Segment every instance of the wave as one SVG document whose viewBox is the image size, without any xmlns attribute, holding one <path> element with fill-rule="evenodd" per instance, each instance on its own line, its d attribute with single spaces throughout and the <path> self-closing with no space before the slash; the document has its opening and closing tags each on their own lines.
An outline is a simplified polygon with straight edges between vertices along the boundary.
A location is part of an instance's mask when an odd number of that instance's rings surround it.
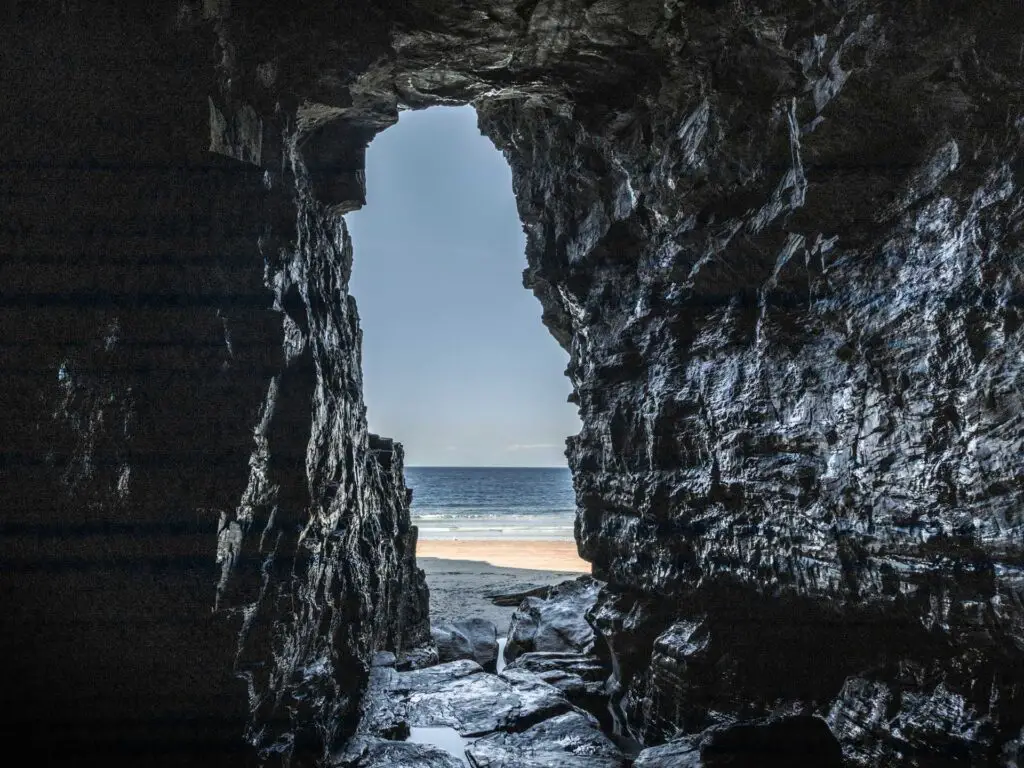
<svg viewBox="0 0 1024 768">
<path fill-rule="evenodd" d="M 413 508 L 410 513 L 413 519 L 430 520 L 446 519 L 467 520 L 494 519 L 499 520 L 529 519 L 559 517 L 575 518 L 576 509 L 542 509 L 526 508 L 518 509 L 513 512 L 500 512 L 476 508 L 472 510 L 453 510 L 449 508 L 437 508 L 439 511 L 422 512 Z"/>
</svg>

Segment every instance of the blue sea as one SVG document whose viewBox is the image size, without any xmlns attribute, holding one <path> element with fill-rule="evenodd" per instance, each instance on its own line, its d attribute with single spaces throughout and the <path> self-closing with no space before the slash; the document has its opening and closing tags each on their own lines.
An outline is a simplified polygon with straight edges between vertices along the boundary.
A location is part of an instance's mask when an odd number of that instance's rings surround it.
<svg viewBox="0 0 1024 768">
<path fill-rule="evenodd" d="M 413 490 L 412 512 L 413 523 L 419 527 L 420 539 L 491 539 L 572 540 L 576 501 L 568 468 L 483 468 L 406 467 L 406 482 Z"/>
</svg>

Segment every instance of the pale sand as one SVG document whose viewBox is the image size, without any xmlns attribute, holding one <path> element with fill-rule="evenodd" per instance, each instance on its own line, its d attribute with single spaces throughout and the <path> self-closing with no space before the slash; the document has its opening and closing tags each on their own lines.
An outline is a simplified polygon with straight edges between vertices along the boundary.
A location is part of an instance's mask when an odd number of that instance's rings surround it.
<svg viewBox="0 0 1024 768">
<path fill-rule="evenodd" d="M 589 571 L 589 564 L 577 557 L 574 542 L 528 541 L 449 541 L 425 540 L 417 543 L 418 565 L 424 570 L 430 592 L 430 616 L 433 623 L 474 617 L 487 619 L 495 624 L 501 637 L 505 635 L 515 606 L 496 606 L 490 599 L 491 595 L 520 593 L 574 579 Z M 507 562 L 526 567 L 503 566 Z"/>
<path fill-rule="evenodd" d="M 499 567 L 565 573 L 590 573 L 591 564 L 579 558 L 575 541 L 490 540 L 420 540 L 417 544 L 417 556 L 423 558 L 435 558 L 481 562 Z"/>
</svg>

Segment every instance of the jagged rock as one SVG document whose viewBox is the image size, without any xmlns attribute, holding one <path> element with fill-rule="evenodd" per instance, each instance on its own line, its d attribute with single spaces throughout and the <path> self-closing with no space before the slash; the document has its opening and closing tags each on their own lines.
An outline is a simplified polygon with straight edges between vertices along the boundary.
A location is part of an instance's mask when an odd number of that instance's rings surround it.
<svg viewBox="0 0 1024 768">
<path fill-rule="evenodd" d="M 519 592 L 491 594 L 486 596 L 496 605 L 506 607 L 518 607 L 527 597 L 534 597 L 545 598 L 551 587 L 541 586 Z"/>
<path fill-rule="evenodd" d="M 503 670 L 503 676 L 519 673 L 533 675 L 561 691 L 572 704 L 592 714 L 606 730 L 613 728 L 613 720 L 609 706 L 610 702 L 606 683 L 611 674 L 611 669 L 606 666 L 594 655 L 550 652 L 532 652 L 521 655 Z"/>
<path fill-rule="evenodd" d="M 577 493 L 579 550 L 609 587 L 595 613 L 625 732 L 653 742 L 711 719 L 833 709 L 851 754 L 951 751 L 956 761 L 999 762 L 1024 726 L 1024 502 L 1022 189 L 1024 15 L 1004 0 L 773 2 L 427 0 L 327 2 L 119 4 L 45 1 L 5 7 L 2 54 L 11 76 L 0 84 L 4 169 L 0 183 L 4 368 L 1 558 L 0 708 L 7 740 L 69 755 L 119 753 L 127 763 L 164 761 L 167 742 L 234 764 L 261 759 L 314 762 L 349 731 L 374 650 L 416 648 L 430 642 L 398 449 L 366 435 L 356 305 L 347 292 L 353 248 L 339 215 L 365 200 L 364 147 L 406 107 L 473 103 L 484 132 L 506 153 L 527 241 L 526 283 L 542 303 L 543 321 L 571 356 L 567 371 L 584 426 L 567 448 Z M 671 637 L 698 621 L 708 647 L 689 654 Z M 875 715 L 878 698 L 890 697 L 893 713 Z"/>
<path fill-rule="evenodd" d="M 860 677 L 849 678 L 831 708 L 826 722 L 840 740 L 848 764 L 866 766 L 904 762 L 911 765 L 937 764 L 945 760 L 979 763 L 984 762 L 989 749 L 998 748 L 999 743 L 989 718 L 976 710 L 976 705 L 949 690 L 940 682 L 930 691 L 922 684 L 904 688 L 906 683 L 924 674 L 924 670 L 904 662 L 900 673 L 904 686 L 896 686 Z"/>
<path fill-rule="evenodd" d="M 462 659 L 473 659 L 487 671 L 494 671 L 497 659 L 498 648 L 496 627 L 492 622 L 477 618 L 470 618 L 431 626 L 432 639 L 438 650 L 438 658 L 442 663 Z"/>
<path fill-rule="evenodd" d="M 816 717 L 793 716 L 765 722 L 735 724 L 710 728 L 699 736 L 680 740 L 641 751 L 634 763 L 634 768 L 713 768 L 731 766 L 738 768 L 787 768 L 800 765 L 840 768 L 844 765 L 842 749 L 824 721 Z"/>
<path fill-rule="evenodd" d="M 344 754 L 331 763 L 338 768 L 464 768 L 464 763 L 441 749 L 428 745 L 363 737 L 357 737 L 351 741 Z"/>
<path fill-rule="evenodd" d="M 394 653 L 388 652 L 378 652 L 373 655 L 371 662 L 371 666 L 376 667 L 395 667 L 397 663 L 397 659 Z"/>
<path fill-rule="evenodd" d="M 522 654 L 535 651 L 544 652 L 575 652 L 588 653 L 594 646 L 594 633 L 585 616 L 596 602 L 601 585 L 589 576 L 585 576 L 566 582 L 550 589 L 545 598 L 527 597 L 512 616 L 504 656 L 509 663 Z"/>
<path fill-rule="evenodd" d="M 427 645 L 408 649 L 402 652 L 399 657 L 395 666 L 399 671 L 417 670 L 433 666 L 439 663 L 439 656 L 438 649 L 432 645 Z"/>
<path fill-rule="evenodd" d="M 648 748 L 641 751 L 633 763 L 633 768 L 705 768 L 705 764 L 702 759 L 700 747 L 695 739 L 680 739 L 655 747 Z"/>
<path fill-rule="evenodd" d="M 539 652 L 529 652 L 519 656 L 504 669 L 504 673 L 520 670 L 533 674 L 562 691 L 572 700 L 576 697 L 587 695 L 599 695 L 603 690 L 609 671 L 596 656 L 579 653 Z"/>
<path fill-rule="evenodd" d="M 522 732 L 494 734 L 475 741 L 466 751 L 474 768 L 624 768 L 627 764 L 621 752 L 597 727 L 594 720 L 578 712 L 570 712 L 541 722 Z"/>
<path fill-rule="evenodd" d="M 499 730 L 520 730 L 538 721 L 571 710 L 571 705 L 558 689 L 531 675 L 503 677 L 485 673 L 476 661 L 463 660 L 409 672 L 400 672 L 387 668 L 374 668 L 359 731 L 366 734 L 390 736 L 412 726 L 451 727 L 464 736 L 475 736 Z"/>
</svg>

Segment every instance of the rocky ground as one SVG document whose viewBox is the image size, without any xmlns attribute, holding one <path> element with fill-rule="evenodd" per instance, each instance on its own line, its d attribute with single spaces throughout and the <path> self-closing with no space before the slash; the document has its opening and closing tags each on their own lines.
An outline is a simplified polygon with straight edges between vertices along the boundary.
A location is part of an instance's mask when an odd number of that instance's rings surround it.
<svg viewBox="0 0 1024 768">
<path fill-rule="evenodd" d="M 843 765 L 842 750 L 823 718 L 787 716 L 721 724 L 696 735 L 646 750 L 622 735 L 621 724 L 611 717 L 612 669 L 595 651 L 595 635 L 589 621 L 603 584 L 583 576 L 524 598 L 514 612 L 504 646 L 505 668 L 496 673 L 498 634 L 494 625 L 483 619 L 460 619 L 433 625 L 433 644 L 418 655 L 423 663 L 411 665 L 386 652 L 376 655 L 356 737 L 333 758 L 336 768 L 611 768 L 686 768 L 812 764 L 824 768 Z"/>
</svg>

